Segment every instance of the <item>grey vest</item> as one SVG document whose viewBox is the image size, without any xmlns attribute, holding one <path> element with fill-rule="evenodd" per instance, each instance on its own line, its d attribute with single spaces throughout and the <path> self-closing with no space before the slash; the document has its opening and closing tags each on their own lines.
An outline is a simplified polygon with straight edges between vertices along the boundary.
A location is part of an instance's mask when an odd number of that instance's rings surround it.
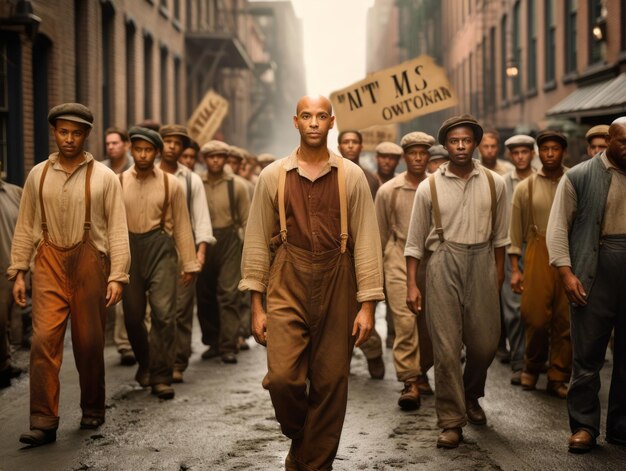
<svg viewBox="0 0 626 471">
<path fill-rule="evenodd" d="M 611 180 L 611 174 L 604 164 L 599 155 L 576 166 L 566 173 L 566 177 L 570 180 L 576 192 L 577 198 L 577 208 L 569 235 L 570 254 L 573 272 L 581 282 L 588 297 L 592 287 L 596 274 L 598 259 L 598 254 L 603 218 Z"/>
</svg>

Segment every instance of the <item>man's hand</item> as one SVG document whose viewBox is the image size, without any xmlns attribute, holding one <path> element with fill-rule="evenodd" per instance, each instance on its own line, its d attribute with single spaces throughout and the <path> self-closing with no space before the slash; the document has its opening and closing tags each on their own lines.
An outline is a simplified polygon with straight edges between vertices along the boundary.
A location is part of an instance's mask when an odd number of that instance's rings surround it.
<svg viewBox="0 0 626 471">
<path fill-rule="evenodd" d="M 524 289 L 523 285 L 524 277 L 522 271 L 516 270 L 511 272 L 511 287 L 513 292 L 521 295 Z"/>
<path fill-rule="evenodd" d="M 353 326 L 352 336 L 356 336 L 355 347 L 359 346 L 364 342 L 368 340 L 374 328 L 374 319 L 375 301 L 367 301 L 362 303 L 361 308 L 357 314 Z"/>
<path fill-rule="evenodd" d="M 206 258 L 205 252 L 200 250 L 198 250 L 196 256 L 197 256 L 197 260 L 201 267 L 201 268 L 204 266 Z"/>
<path fill-rule="evenodd" d="M 26 308 L 26 293 L 25 272 L 19 271 L 15 280 L 12 292 L 15 303 L 22 308 Z"/>
<path fill-rule="evenodd" d="M 121 300 L 123 289 L 123 284 L 119 282 L 115 281 L 110 281 L 107 286 L 106 301 L 107 301 L 106 306 L 107 308 L 116 304 Z"/>
<path fill-rule="evenodd" d="M 410 311 L 417 315 L 421 312 L 422 307 L 421 306 L 422 298 L 421 293 L 417 285 L 413 284 L 407 284 L 407 296 L 406 303 Z"/>
<path fill-rule="evenodd" d="M 183 272 L 181 275 L 181 283 L 186 287 L 190 285 L 194 278 L 196 274 L 197 273 L 187 272 Z"/>
<path fill-rule="evenodd" d="M 587 303 L 586 298 L 587 294 L 585 292 L 581 282 L 573 273 L 570 267 L 563 266 L 565 267 L 558 267 L 558 269 L 568 300 L 572 303 L 579 306 L 585 306 Z"/>
<path fill-rule="evenodd" d="M 255 291 L 251 291 L 251 331 L 255 341 L 261 345 L 266 346 L 267 344 L 267 315 L 262 304 L 262 293 Z"/>
</svg>

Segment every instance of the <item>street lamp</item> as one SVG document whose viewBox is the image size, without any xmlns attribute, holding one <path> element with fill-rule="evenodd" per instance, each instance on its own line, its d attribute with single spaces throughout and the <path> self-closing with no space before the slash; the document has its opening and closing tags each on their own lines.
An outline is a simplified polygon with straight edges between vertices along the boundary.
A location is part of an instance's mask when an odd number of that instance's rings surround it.
<svg viewBox="0 0 626 471">
<path fill-rule="evenodd" d="M 506 72 L 507 77 L 512 78 L 517 77 L 519 73 L 519 70 L 516 62 L 514 59 L 510 59 L 507 61 Z"/>
</svg>

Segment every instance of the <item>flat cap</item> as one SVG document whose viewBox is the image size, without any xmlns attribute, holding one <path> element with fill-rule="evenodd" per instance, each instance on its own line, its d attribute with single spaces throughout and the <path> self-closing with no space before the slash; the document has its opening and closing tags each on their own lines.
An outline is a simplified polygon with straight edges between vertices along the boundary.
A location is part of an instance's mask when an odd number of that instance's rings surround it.
<svg viewBox="0 0 626 471">
<path fill-rule="evenodd" d="M 140 123 L 137 123 L 136 126 L 139 127 L 150 129 L 155 131 L 158 132 L 161 126 L 159 122 L 153 119 L 146 119 Z"/>
<path fill-rule="evenodd" d="M 54 126 L 57 119 L 61 119 L 75 122 L 86 125 L 93 129 L 93 120 L 94 120 L 92 112 L 85 106 L 79 103 L 64 103 L 51 108 L 48 114 L 48 120 L 51 125 Z"/>
<path fill-rule="evenodd" d="M 244 149 L 236 146 L 231 145 L 230 147 L 229 145 L 229 156 L 233 156 L 240 160 L 244 160 L 248 152 Z"/>
<path fill-rule="evenodd" d="M 182 138 L 183 142 L 183 147 L 188 147 L 191 142 L 191 137 L 189 136 L 187 127 L 177 124 L 169 124 L 160 127 L 159 132 L 162 138 L 169 136 L 177 136 Z"/>
<path fill-rule="evenodd" d="M 259 155 L 257 159 L 260 164 L 264 164 L 266 163 L 268 164 L 273 162 L 277 159 L 276 158 L 275 156 L 269 153 L 263 153 Z"/>
<path fill-rule="evenodd" d="M 150 143 L 161 152 L 163 149 L 163 141 L 159 133 L 151 129 L 135 126 L 129 130 L 129 136 L 131 141 L 140 139 L 146 141 Z"/>
<path fill-rule="evenodd" d="M 549 129 L 547 129 L 539 132 L 536 138 L 537 144 L 539 147 L 546 141 L 552 140 L 560 143 L 564 149 L 567 148 L 568 142 L 567 144 L 567 139 L 565 135 L 558 131 Z"/>
<path fill-rule="evenodd" d="M 211 140 L 206 143 L 201 147 L 200 151 L 201 155 L 205 157 L 213 155 L 222 155 L 229 156 L 231 147 L 223 141 Z"/>
<path fill-rule="evenodd" d="M 375 151 L 378 154 L 394 155 L 401 156 L 403 152 L 403 148 L 393 142 L 385 141 L 380 143 L 376 146 Z"/>
<path fill-rule="evenodd" d="M 406 134 L 403 136 L 400 143 L 401 147 L 405 150 L 412 146 L 416 145 L 420 145 L 425 146 L 428 148 L 435 144 L 435 138 L 423 132 L 417 131 Z"/>
<path fill-rule="evenodd" d="M 483 133 L 483 128 L 474 117 L 468 114 L 464 114 L 459 116 L 454 116 L 444 121 L 438 132 L 438 142 L 445 146 L 447 133 L 452 129 L 459 126 L 467 126 L 473 129 L 476 144 L 479 144 L 482 139 Z"/>
<path fill-rule="evenodd" d="M 608 138 L 609 132 L 609 125 L 596 125 L 589 129 L 585 135 L 588 142 L 595 137 L 603 137 Z"/>
<path fill-rule="evenodd" d="M 428 149 L 430 156 L 429 161 L 431 161 L 443 159 L 448 159 L 449 157 L 449 153 L 442 145 L 438 144 L 434 145 Z"/>
<path fill-rule="evenodd" d="M 530 136 L 522 134 L 518 134 L 511 137 L 505 141 L 504 145 L 510 149 L 519 146 L 524 146 L 528 147 L 533 148 L 536 142 L 535 139 Z"/>
</svg>

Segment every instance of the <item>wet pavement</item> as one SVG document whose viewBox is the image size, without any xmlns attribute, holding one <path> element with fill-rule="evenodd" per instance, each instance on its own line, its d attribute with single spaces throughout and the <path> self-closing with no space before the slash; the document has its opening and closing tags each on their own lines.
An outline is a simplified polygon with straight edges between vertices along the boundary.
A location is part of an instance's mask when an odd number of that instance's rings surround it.
<svg viewBox="0 0 626 471">
<path fill-rule="evenodd" d="M 79 430 L 80 413 L 77 375 L 68 338 L 62 370 L 60 424 L 56 443 L 38 448 L 21 447 L 18 435 L 28 429 L 28 380 L 25 374 L 10 388 L 0 391 L 0 470 L 280 470 L 290 443 L 280 433 L 267 392 L 260 387 L 265 371 L 264 348 L 255 345 L 248 351 L 240 352 L 238 365 L 226 365 L 217 360 L 201 360 L 203 348 L 196 337 L 193 356 L 183 384 L 175 385 L 176 397 L 170 401 L 161 401 L 133 381 L 135 367 L 119 366 L 119 356 L 113 346 L 107 346 L 105 353 L 107 368 L 107 422 L 96 431 Z M 510 370 L 496 360 L 490 369 L 485 397 L 481 401 L 488 418 L 488 425 L 480 427 L 468 425 L 464 430 L 464 442 L 456 450 L 442 450 L 434 447 L 438 432 L 433 397 L 422 397 L 422 408 L 413 412 L 402 412 L 396 403 L 402 386 L 396 381 L 389 348 L 384 353 L 387 372 L 384 381 L 369 380 L 365 360 L 359 350 L 353 358 L 348 409 L 342 438 L 334 470 L 441 470 L 461 469 L 484 470 L 623 470 L 626 462 L 626 449 L 605 443 L 601 436 L 598 448 L 588 455 L 569 455 L 566 445 L 569 434 L 565 401 L 547 395 L 544 390 L 546 381 L 542 376 L 536 392 L 526 392 L 509 384 Z M 602 374 L 603 388 L 601 398 L 605 414 L 611 363 L 609 359 Z M 27 352 L 17 352 L 16 361 L 21 366 L 27 364 Z M 380 311 L 377 315 L 379 331 L 385 331 Z"/>
</svg>

